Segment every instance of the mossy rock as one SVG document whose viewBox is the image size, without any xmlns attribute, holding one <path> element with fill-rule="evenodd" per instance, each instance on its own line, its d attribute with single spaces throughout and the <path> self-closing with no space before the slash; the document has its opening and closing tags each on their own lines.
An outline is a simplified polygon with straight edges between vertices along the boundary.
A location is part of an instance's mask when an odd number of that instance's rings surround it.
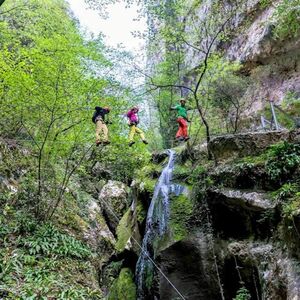
<svg viewBox="0 0 300 300">
<path fill-rule="evenodd" d="M 170 201 L 170 227 L 172 234 L 173 240 L 177 241 L 181 240 L 187 236 L 188 230 L 188 222 L 193 212 L 193 204 L 191 200 L 185 195 L 180 195 L 178 196 L 173 196 Z"/>
<path fill-rule="evenodd" d="M 156 186 L 157 181 L 156 179 L 144 178 L 140 183 L 139 185 L 140 191 L 145 192 L 149 192 L 147 193 L 153 194 L 155 189 L 155 184 Z"/>
<path fill-rule="evenodd" d="M 149 192 L 151 195 L 154 191 L 157 180 L 161 173 L 163 166 L 151 163 L 150 163 L 138 171 L 137 170 L 136 179 L 136 180 L 139 185 L 139 189 L 143 192 Z"/>
<path fill-rule="evenodd" d="M 131 221 L 131 213 L 130 208 L 124 215 L 120 221 L 119 225 L 117 227 L 117 236 L 118 238 L 115 247 L 117 251 L 121 252 L 125 249 L 127 242 L 130 238 L 132 234 L 131 225 L 130 227 Z"/>
<path fill-rule="evenodd" d="M 190 168 L 185 166 L 186 165 L 175 165 L 173 173 L 173 179 L 178 180 L 184 180 L 189 177 L 191 173 L 191 169 Z"/>
<path fill-rule="evenodd" d="M 111 288 L 109 293 L 108 300 L 136 300 L 136 286 L 134 282 L 134 276 L 132 272 L 129 268 L 123 268 L 120 273 L 119 276 L 114 282 Z"/>
</svg>

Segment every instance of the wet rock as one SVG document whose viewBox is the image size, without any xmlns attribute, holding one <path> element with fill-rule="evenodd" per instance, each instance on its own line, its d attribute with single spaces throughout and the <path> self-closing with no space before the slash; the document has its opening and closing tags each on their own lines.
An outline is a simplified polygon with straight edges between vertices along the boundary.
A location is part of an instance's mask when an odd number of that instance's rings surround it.
<svg viewBox="0 0 300 300">
<path fill-rule="evenodd" d="M 219 289 L 214 264 L 214 259 L 209 242 L 209 237 L 202 234 L 201 232 L 185 240 L 183 240 L 174 244 L 160 253 L 158 260 L 161 268 L 164 273 L 185 298 L 190 300 L 209 299 L 219 299 Z M 159 289 L 160 299 L 168 300 L 177 299 L 178 295 L 172 287 L 160 273 L 158 273 L 159 279 Z"/>
<path fill-rule="evenodd" d="M 209 150 L 212 154 L 216 162 L 225 161 L 252 155 L 257 155 L 263 152 L 266 148 L 272 144 L 282 141 L 295 142 L 299 142 L 299 138 L 300 130 L 290 131 L 284 131 L 260 132 L 247 133 L 232 135 L 234 134 L 225 135 L 213 138 L 208 146 Z"/>
<path fill-rule="evenodd" d="M 276 227 L 279 221 L 279 217 L 274 203 L 268 199 L 266 194 L 257 192 L 226 189 L 210 189 L 207 194 L 208 200 L 208 206 L 210 210 L 212 218 L 212 225 L 215 231 L 223 238 L 227 238 L 244 239 L 253 236 L 257 238 L 263 238 L 270 237 L 276 229 Z"/>
<path fill-rule="evenodd" d="M 257 192 L 245 191 L 226 189 L 215 189 L 211 192 L 216 194 L 221 198 L 228 204 L 226 205 L 235 206 L 239 206 L 245 209 L 251 210 L 254 211 L 260 211 L 268 209 L 273 209 L 275 208 L 275 204 L 269 200 L 266 194 Z"/>
<path fill-rule="evenodd" d="M 125 213 L 130 204 L 128 197 L 128 189 L 126 185 L 121 182 L 109 180 L 107 184 L 103 186 L 103 187 L 99 195 L 99 202 L 101 207 L 108 226 L 113 233 L 115 233 L 120 220 Z"/>
<path fill-rule="evenodd" d="M 216 186 L 221 185 L 224 187 L 229 188 L 260 190 L 269 190 L 271 184 L 269 180 L 265 170 L 264 165 L 247 164 L 227 165 L 220 164 L 208 173 L 211 178 Z"/>
<path fill-rule="evenodd" d="M 156 164 L 163 162 L 168 156 L 168 152 L 166 151 L 156 151 L 158 152 L 154 152 L 153 151 L 151 161 L 154 163 L 158 163 Z"/>
</svg>

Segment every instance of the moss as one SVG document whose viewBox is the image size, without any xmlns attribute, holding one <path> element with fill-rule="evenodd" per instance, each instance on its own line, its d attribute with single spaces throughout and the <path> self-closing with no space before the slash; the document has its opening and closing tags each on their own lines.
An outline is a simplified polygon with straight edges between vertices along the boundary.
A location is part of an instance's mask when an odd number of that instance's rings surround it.
<svg viewBox="0 0 300 300">
<path fill-rule="evenodd" d="M 136 179 L 140 186 L 140 190 L 146 192 L 153 193 L 157 180 L 157 179 L 160 175 L 162 171 L 162 166 L 156 164 L 150 163 L 144 167 L 138 171 L 137 171 L 136 175 Z"/>
<path fill-rule="evenodd" d="M 184 165 L 175 165 L 173 173 L 173 178 L 176 180 L 184 180 L 188 178 L 189 177 L 191 173 L 191 169 L 189 168 Z"/>
<path fill-rule="evenodd" d="M 137 222 L 141 224 L 143 222 L 147 215 L 147 211 L 143 205 L 141 201 L 140 200 L 137 204 L 136 210 Z"/>
<path fill-rule="evenodd" d="M 155 179 L 145 178 L 141 181 L 140 182 L 140 190 L 146 192 L 148 192 L 152 194 L 154 191 L 157 180 Z"/>
<path fill-rule="evenodd" d="M 127 242 L 131 235 L 130 220 L 130 208 L 124 215 L 120 221 L 117 228 L 117 235 L 118 239 L 116 244 L 115 246 L 118 252 L 119 251 L 120 252 L 124 250 L 125 247 Z"/>
<path fill-rule="evenodd" d="M 254 156 L 248 156 L 243 158 L 239 160 L 238 161 L 238 166 L 243 166 L 241 165 L 248 164 L 250 166 L 264 165 L 264 164 L 266 160 L 266 154 L 260 154 L 262 155 Z"/>
<path fill-rule="evenodd" d="M 173 238 L 176 242 L 184 238 L 187 234 L 188 226 L 188 222 L 192 214 L 193 210 L 193 205 L 190 199 L 189 199 L 184 195 L 179 195 L 181 196 L 171 198 L 171 206 L 170 223 L 170 227 L 172 232 Z"/>
<path fill-rule="evenodd" d="M 146 177 L 155 178 L 159 177 L 160 173 L 162 172 L 162 168 L 164 168 L 159 164 L 149 163 L 137 172 L 137 177 L 142 179 Z"/>
<path fill-rule="evenodd" d="M 119 277 L 115 280 L 111 288 L 109 293 L 108 300 L 136 300 L 136 287 L 134 281 L 134 277 L 132 271 L 128 268 L 123 268 L 120 273 Z"/>
</svg>

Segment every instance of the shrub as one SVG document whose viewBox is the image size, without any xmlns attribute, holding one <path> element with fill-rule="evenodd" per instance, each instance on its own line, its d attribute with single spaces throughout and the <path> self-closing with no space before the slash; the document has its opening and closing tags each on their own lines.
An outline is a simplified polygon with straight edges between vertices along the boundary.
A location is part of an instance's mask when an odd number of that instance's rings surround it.
<svg viewBox="0 0 300 300">
<path fill-rule="evenodd" d="M 250 300 L 251 298 L 251 296 L 247 288 L 244 287 L 240 288 L 237 292 L 236 297 L 232 300 Z"/>
<path fill-rule="evenodd" d="M 290 176 L 297 168 L 300 164 L 300 144 L 291 144 L 286 142 L 282 142 L 271 146 L 267 154 L 267 160 L 265 165 L 267 173 L 271 180 L 282 182 L 282 181 Z"/>
</svg>

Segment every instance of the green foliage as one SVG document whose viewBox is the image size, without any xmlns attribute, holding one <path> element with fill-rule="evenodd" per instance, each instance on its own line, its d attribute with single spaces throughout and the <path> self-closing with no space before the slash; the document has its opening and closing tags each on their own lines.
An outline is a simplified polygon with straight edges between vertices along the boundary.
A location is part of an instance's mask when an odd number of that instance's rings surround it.
<svg viewBox="0 0 300 300">
<path fill-rule="evenodd" d="M 300 191 L 299 193 L 300 188 L 298 185 L 298 192 L 296 192 L 292 198 L 288 202 L 283 205 L 283 215 L 292 220 L 294 217 L 295 216 L 299 216 L 300 212 Z"/>
<path fill-rule="evenodd" d="M 193 168 L 191 174 L 191 182 L 194 183 L 195 183 L 200 180 L 200 179 L 206 172 L 207 171 L 205 167 L 201 164 L 198 164 L 194 167 Z"/>
<path fill-rule="evenodd" d="M 274 192 L 273 191 L 273 195 L 277 201 L 281 204 L 283 216 L 289 219 L 293 219 L 293 216 L 299 214 L 300 204 L 300 187 L 299 182 L 293 182 L 295 183 L 288 182 L 281 186 L 281 188 Z"/>
<path fill-rule="evenodd" d="M 132 95 L 124 82 L 120 83 L 114 78 L 119 65 L 116 60 L 121 54 L 111 49 L 106 49 L 100 36 L 89 40 L 84 39 L 80 33 L 76 22 L 70 17 L 68 4 L 63 0 L 30 0 L 25 2 L 18 0 L 13 3 L 6 1 L 3 7 L 9 12 L 0 15 L 1 24 L 0 47 L 0 74 L 2 79 L 0 83 L 1 114 L 0 123 L 0 135 L 15 139 L 27 148 L 31 158 L 30 169 L 23 178 L 22 201 L 32 208 L 40 218 L 46 219 L 53 215 L 58 207 L 65 199 L 64 195 L 71 177 L 76 169 L 85 170 L 82 166 L 90 156 L 94 139 L 95 125 L 90 121 L 95 105 L 108 105 L 112 107 L 110 115 L 113 124 L 109 126 L 111 143 L 106 152 L 98 148 L 97 153 L 102 152 L 99 156 L 99 160 L 111 168 L 113 179 L 131 181 L 136 168 L 140 167 L 147 156 L 146 146 L 138 143 L 132 148 L 127 147 L 127 126 L 120 116 L 127 111 Z M 6 166 L 0 162 L 0 173 L 5 172 L 13 173 L 16 167 L 22 170 L 27 161 L 20 156 L 18 167 L 12 159 Z M 126 53 L 121 53 L 126 57 Z"/>
<path fill-rule="evenodd" d="M 206 91 L 207 101 L 212 106 L 211 110 L 212 110 L 211 114 L 217 113 L 220 119 L 220 121 L 225 123 L 227 132 L 237 132 L 240 127 L 241 119 L 241 114 L 251 107 L 251 102 L 243 98 L 249 86 L 249 79 L 236 74 L 236 73 L 240 67 L 237 63 L 233 63 L 217 57 L 210 60 L 213 65 L 209 70 L 209 78 L 207 78 L 203 87 Z M 217 128 L 219 133 L 221 128 Z"/>
<path fill-rule="evenodd" d="M 275 192 L 275 194 L 274 194 L 278 201 L 279 200 L 285 200 L 289 198 L 295 194 L 299 190 L 299 186 L 295 183 L 285 183 L 280 189 Z"/>
<path fill-rule="evenodd" d="M 248 289 L 244 287 L 240 288 L 237 292 L 236 297 L 232 300 L 249 300 L 251 299 L 251 295 Z"/>
<path fill-rule="evenodd" d="M 86 276 L 90 276 L 90 271 L 92 267 L 89 263 L 85 263 L 68 259 L 66 260 L 59 260 L 55 257 L 47 258 L 40 258 L 28 255 L 23 251 L 19 249 L 11 251 L 9 248 L 0 252 L 0 274 L 1 278 L 0 289 L 0 295 L 5 297 L 5 299 L 17 300 L 30 299 L 89 299 L 102 299 L 101 292 L 92 286 L 82 286 L 75 281 L 81 282 Z M 82 278 L 79 278 L 77 272 L 82 276 Z"/>
<path fill-rule="evenodd" d="M 300 4 L 300 0 L 281 0 L 276 6 L 273 16 L 275 22 L 274 37 L 278 39 L 284 40 L 282 39 L 297 37 L 300 31 L 300 21 L 299 23 L 300 16 L 300 12 L 299 8 Z"/>
<path fill-rule="evenodd" d="M 297 168 L 300 164 L 300 144 L 292 144 L 285 142 L 281 142 L 271 146 L 267 153 L 267 160 L 265 164 L 266 169 L 267 173 L 271 179 L 280 182 L 291 175 Z"/>
<path fill-rule="evenodd" d="M 137 219 L 138 223 L 141 224 L 142 224 L 142 223 L 145 219 L 147 215 L 147 211 L 144 206 L 142 202 L 140 201 L 138 201 L 136 209 Z"/>
<path fill-rule="evenodd" d="M 272 0 L 260 0 L 259 3 L 261 8 L 263 9 L 267 7 L 272 4 Z"/>
<path fill-rule="evenodd" d="M 136 298 L 136 287 L 134 283 L 133 275 L 132 271 L 128 268 L 123 268 L 120 273 L 119 277 L 115 280 L 111 288 L 110 287 L 110 292 L 108 298 L 108 300 L 135 300 Z"/>
<path fill-rule="evenodd" d="M 38 255 L 51 256 L 56 255 L 60 257 L 72 257 L 81 259 L 91 257 L 91 251 L 81 242 L 77 240 L 73 237 L 69 235 L 61 233 L 58 229 L 51 224 L 45 224 L 40 226 L 39 226 L 32 236 L 26 237 L 21 241 L 21 245 L 28 249 L 28 253 L 31 255 Z"/>
<path fill-rule="evenodd" d="M 143 167 L 143 166 L 147 165 L 150 159 L 150 153 L 147 149 L 145 145 L 140 142 L 138 142 L 134 145 L 132 147 L 128 147 L 128 142 L 126 138 L 117 136 L 113 138 L 116 145 L 106 147 L 106 149 L 100 150 L 96 152 L 95 159 L 96 161 L 100 162 L 104 169 L 109 170 L 111 174 L 112 179 L 128 183 L 132 181 L 136 175 Z"/>
</svg>

